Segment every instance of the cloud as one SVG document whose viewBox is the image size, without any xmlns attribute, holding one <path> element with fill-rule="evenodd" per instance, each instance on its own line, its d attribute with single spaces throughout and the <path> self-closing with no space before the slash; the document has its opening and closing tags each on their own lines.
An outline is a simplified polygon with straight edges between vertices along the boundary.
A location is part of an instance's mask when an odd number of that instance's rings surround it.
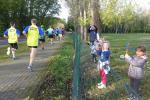
<svg viewBox="0 0 150 100">
<path fill-rule="evenodd" d="M 61 9 L 59 15 L 57 17 L 64 19 L 67 21 L 67 20 L 69 16 L 69 9 L 67 5 L 65 0 L 59 0 L 59 4 L 61 5 Z"/>
</svg>

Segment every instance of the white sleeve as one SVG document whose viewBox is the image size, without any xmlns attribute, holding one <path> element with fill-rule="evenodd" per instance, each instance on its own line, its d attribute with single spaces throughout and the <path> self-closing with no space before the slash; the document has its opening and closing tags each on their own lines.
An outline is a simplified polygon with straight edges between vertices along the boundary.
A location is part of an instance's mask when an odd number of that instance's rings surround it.
<svg viewBox="0 0 150 100">
<path fill-rule="evenodd" d="M 100 37 L 98 32 L 97 35 L 97 40 L 100 40 Z"/>
</svg>

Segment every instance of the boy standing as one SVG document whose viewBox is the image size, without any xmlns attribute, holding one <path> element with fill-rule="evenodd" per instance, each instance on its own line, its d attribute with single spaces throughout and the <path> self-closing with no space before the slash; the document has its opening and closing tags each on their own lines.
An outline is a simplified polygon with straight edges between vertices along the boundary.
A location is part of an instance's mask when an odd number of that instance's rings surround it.
<svg viewBox="0 0 150 100">
<path fill-rule="evenodd" d="M 31 52 L 30 53 L 30 59 L 29 64 L 27 68 L 31 71 L 32 71 L 32 64 L 37 52 L 37 48 L 38 46 L 39 34 L 41 37 L 44 36 L 44 33 L 41 28 L 36 25 L 37 24 L 37 20 L 36 19 L 32 19 L 31 21 L 31 25 L 26 27 L 23 32 L 23 33 L 27 38 L 27 46 L 29 47 Z"/>
<path fill-rule="evenodd" d="M 10 24 L 11 27 L 4 32 L 4 37 L 7 38 L 8 38 L 8 42 L 10 45 L 10 49 L 8 48 L 7 54 L 9 55 L 10 53 L 10 51 L 11 49 L 12 55 L 13 60 L 15 60 L 16 56 L 15 57 L 15 53 L 18 48 L 18 44 L 16 43 L 18 43 L 18 39 L 20 36 L 20 31 L 19 30 L 15 28 L 15 24 L 16 23 L 12 22 Z"/>
</svg>

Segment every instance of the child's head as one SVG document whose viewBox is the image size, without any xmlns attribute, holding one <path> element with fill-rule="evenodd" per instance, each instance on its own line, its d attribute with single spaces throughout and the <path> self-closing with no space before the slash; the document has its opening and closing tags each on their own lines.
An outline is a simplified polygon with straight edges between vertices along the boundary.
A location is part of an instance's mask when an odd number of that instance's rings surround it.
<svg viewBox="0 0 150 100">
<path fill-rule="evenodd" d="M 97 40 L 101 47 L 102 47 L 104 40 L 105 42 L 104 38 L 99 38 L 101 39 Z"/>
<path fill-rule="evenodd" d="M 105 51 L 109 50 L 110 46 L 109 42 L 107 41 L 103 41 L 102 48 L 102 50 L 107 50 Z"/>
<path fill-rule="evenodd" d="M 145 55 L 146 53 L 146 48 L 143 46 L 138 46 L 136 49 L 136 55 L 140 57 Z"/>
<path fill-rule="evenodd" d="M 102 48 L 101 44 L 97 44 L 96 46 L 96 50 L 102 50 Z"/>
</svg>

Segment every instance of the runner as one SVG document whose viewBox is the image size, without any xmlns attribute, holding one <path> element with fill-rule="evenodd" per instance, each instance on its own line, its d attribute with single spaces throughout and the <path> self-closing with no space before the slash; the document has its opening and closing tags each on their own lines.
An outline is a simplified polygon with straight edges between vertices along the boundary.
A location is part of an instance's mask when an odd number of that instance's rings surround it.
<svg viewBox="0 0 150 100">
<path fill-rule="evenodd" d="M 44 51 L 45 47 L 45 32 L 44 27 L 45 26 L 41 25 L 41 28 L 44 33 L 44 36 L 40 36 L 39 40 L 40 44 L 40 46 Z"/>
<path fill-rule="evenodd" d="M 10 26 L 12 26 L 4 32 L 4 37 L 7 38 L 8 38 L 8 43 L 10 44 L 10 48 L 9 46 L 7 50 L 7 55 L 10 55 L 10 49 L 12 53 L 12 57 L 14 61 L 16 58 L 15 54 L 17 49 L 18 49 L 18 45 L 17 42 L 18 44 L 18 39 L 20 36 L 20 31 L 19 30 L 15 28 L 15 22 L 10 22 Z"/>
<path fill-rule="evenodd" d="M 62 39 L 62 29 L 60 28 L 58 28 L 58 33 L 59 41 L 63 40 Z"/>
<path fill-rule="evenodd" d="M 23 32 L 23 33 L 27 38 L 27 45 L 30 49 L 30 59 L 29 64 L 27 68 L 31 71 L 32 71 L 32 64 L 37 52 L 38 42 L 39 38 L 39 34 L 41 37 L 44 36 L 44 33 L 41 28 L 36 25 L 37 24 L 37 20 L 36 19 L 32 19 L 31 21 L 31 25 L 26 27 Z"/>
<path fill-rule="evenodd" d="M 52 29 L 50 25 L 48 29 L 47 28 L 48 36 L 49 40 L 52 45 L 53 43 L 54 36 L 53 31 L 53 27 Z"/>
</svg>

